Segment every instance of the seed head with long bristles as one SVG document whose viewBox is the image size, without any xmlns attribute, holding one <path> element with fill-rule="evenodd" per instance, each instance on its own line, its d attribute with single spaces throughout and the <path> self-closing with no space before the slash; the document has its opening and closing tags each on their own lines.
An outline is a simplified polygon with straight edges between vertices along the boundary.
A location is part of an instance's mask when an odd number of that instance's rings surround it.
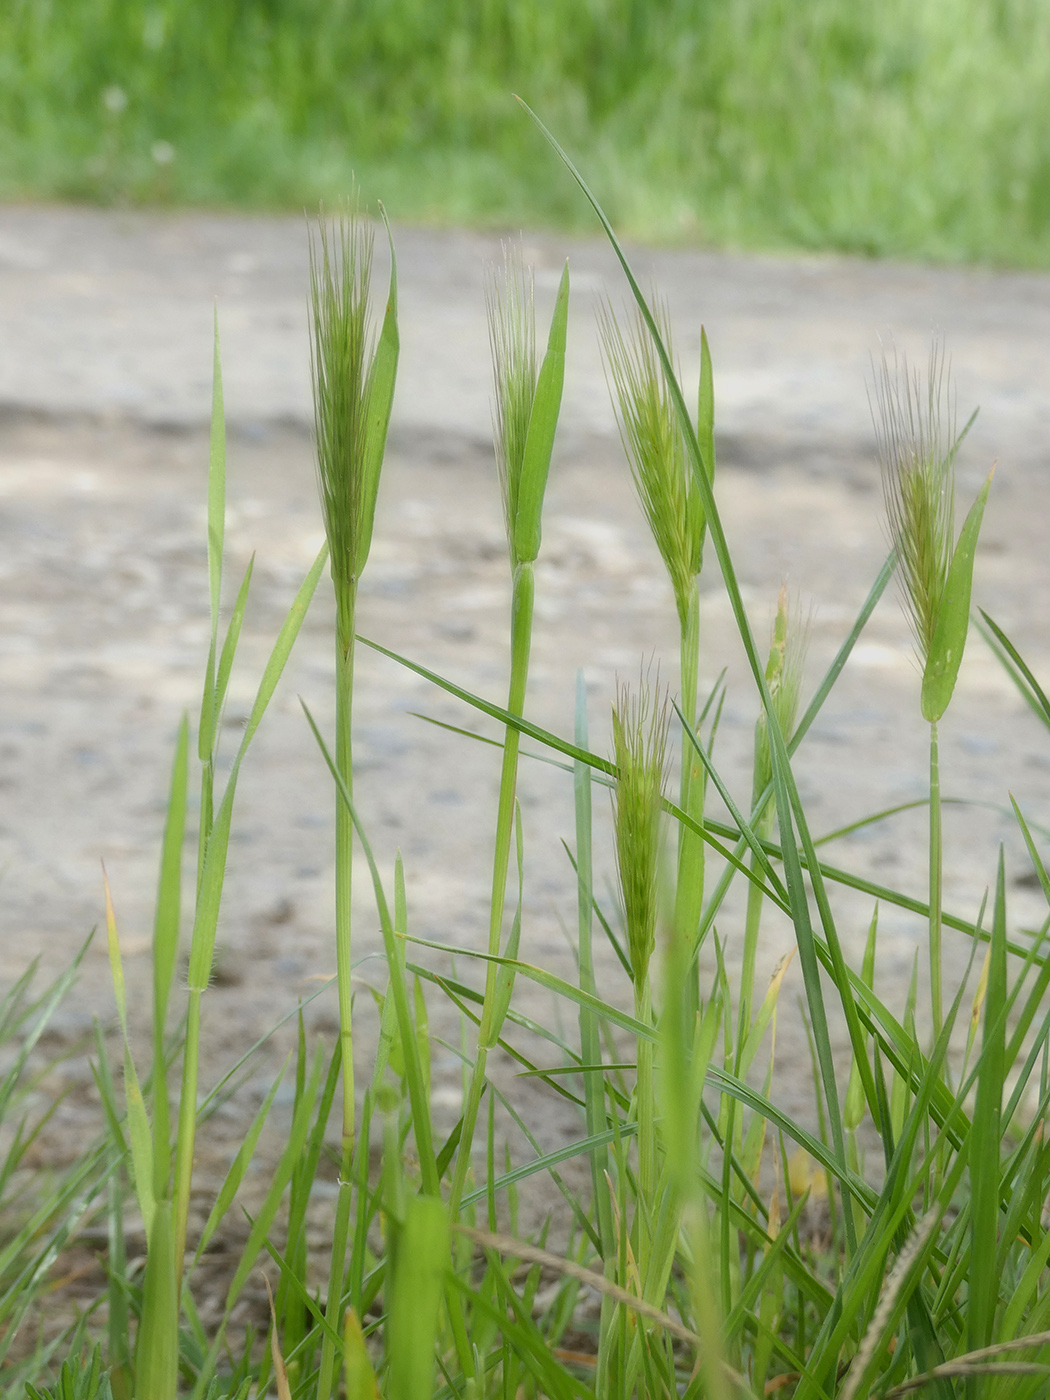
<svg viewBox="0 0 1050 1400">
<path fill-rule="evenodd" d="M 311 355 L 320 493 L 339 617 L 341 643 L 348 645 L 356 588 L 370 540 L 376 483 L 371 482 L 368 446 L 373 337 L 369 301 L 373 240 L 371 230 L 353 207 L 331 227 L 322 215 L 310 244 L 311 310 Z"/>
<path fill-rule="evenodd" d="M 905 606 L 913 627 L 921 664 L 926 667 L 954 549 L 954 512 L 955 404 L 943 344 L 933 343 L 925 378 L 910 367 L 905 357 L 894 352 L 892 362 L 884 355 L 875 372 L 873 412 L 890 534 L 898 556 Z"/>
<path fill-rule="evenodd" d="M 684 440 L 662 367 L 647 326 L 637 311 L 625 332 L 608 302 L 598 308 L 599 331 L 608 380 L 622 439 L 644 512 L 670 577 L 680 618 L 684 624 L 697 574 L 701 568 L 706 519 L 695 477 L 688 460 Z M 667 305 L 654 299 L 653 314 L 665 344 L 672 349 Z"/>
<path fill-rule="evenodd" d="M 612 715 L 615 758 L 618 772 L 613 795 L 615 834 L 619 879 L 624 908 L 629 957 L 637 986 L 646 978 L 655 943 L 658 903 L 659 854 L 669 712 L 667 704 L 643 679 L 635 693 L 626 686 L 621 687 Z"/>
<path fill-rule="evenodd" d="M 508 242 L 503 244 L 503 265 L 491 270 L 485 290 L 494 378 L 494 423 L 496 451 L 508 541 L 513 566 L 517 564 L 514 542 L 520 488 L 529 428 L 536 392 L 537 372 L 535 333 L 534 284 L 533 271 L 525 266 L 519 245 Z"/>
</svg>

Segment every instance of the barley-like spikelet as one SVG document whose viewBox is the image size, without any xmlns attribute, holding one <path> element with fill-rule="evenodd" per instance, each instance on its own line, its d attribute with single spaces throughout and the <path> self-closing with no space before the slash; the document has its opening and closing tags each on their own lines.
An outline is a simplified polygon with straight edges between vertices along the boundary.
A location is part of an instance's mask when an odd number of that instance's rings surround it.
<svg viewBox="0 0 1050 1400">
<path fill-rule="evenodd" d="M 799 599 L 790 597 L 786 585 L 780 591 L 765 674 L 777 720 L 785 739 L 790 738 L 797 716 L 809 628 L 803 619 Z M 756 723 L 753 790 L 756 798 L 764 791 L 772 776 L 767 715 L 763 709 Z"/>
<path fill-rule="evenodd" d="M 310 245 L 311 305 L 311 352 L 320 493 L 339 617 L 341 643 L 348 645 L 356 586 L 364 564 L 370 530 L 370 484 L 367 480 L 370 383 L 373 334 L 368 302 L 373 246 L 372 232 L 353 206 L 331 229 L 323 216 Z"/>
<path fill-rule="evenodd" d="M 534 281 L 532 270 L 524 265 L 520 246 L 506 241 L 502 267 L 492 268 L 487 282 L 486 296 L 494 382 L 494 435 L 508 541 L 513 565 L 517 564 L 514 547 L 515 522 L 529 425 L 536 393 L 537 371 L 535 336 Z"/>
<path fill-rule="evenodd" d="M 659 851 L 668 726 L 668 706 L 643 678 L 636 692 L 623 685 L 613 710 L 614 753 L 618 771 L 613 797 L 616 849 L 630 960 L 637 986 L 646 978 L 654 947 L 658 908 Z"/>
<path fill-rule="evenodd" d="M 664 374 L 649 332 L 639 313 L 634 314 L 625 333 L 609 303 L 600 306 L 598 316 L 603 355 L 621 435 L 643 509 L 672 582 L 680 619 L 684 625 L 696 576 L 701 567 L 705 527 L 704 510 Z M 653 312 L 665 344 L 671 349 L 669 317 L 666 305 L 654 299 Z"/>
<path fill-rule="evenodd" d="M 899 561 L 905 605 L 911 621 L 922 665 L 928 660 L 954 547 L 954 487 L 955 407 L 943 345 L 936 341 L 932 347 L 925 381 L 919 371 L 911 369 L 903 355 L 894 354 L 892 364 L 884 355 L 875 375 L 873 411 L 890 533 Z"/>
</svg>

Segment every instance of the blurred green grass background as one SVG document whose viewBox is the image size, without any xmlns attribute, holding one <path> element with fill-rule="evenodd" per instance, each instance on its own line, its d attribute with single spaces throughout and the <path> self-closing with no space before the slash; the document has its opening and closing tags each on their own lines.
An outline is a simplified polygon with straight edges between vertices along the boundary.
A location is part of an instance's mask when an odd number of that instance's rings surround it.
<svg viewBox="0 0 1050 1400">
<path fill-rule="evenodd" d="M 1046 0 L 155 0 L 4 0 L 0 7 L 0 197 L 294 209 L 345 196 L 354 176 L 367 199 L 381 197 L 395 218 L 416 222 L 591 228 L 583 204 L 511 94 L 525 96 L 574 155 L 621 230 L 645 240 L 772 248 L 829 248 L 870 254 L 1050 266 L 1050 3 Z"/>
</svg>

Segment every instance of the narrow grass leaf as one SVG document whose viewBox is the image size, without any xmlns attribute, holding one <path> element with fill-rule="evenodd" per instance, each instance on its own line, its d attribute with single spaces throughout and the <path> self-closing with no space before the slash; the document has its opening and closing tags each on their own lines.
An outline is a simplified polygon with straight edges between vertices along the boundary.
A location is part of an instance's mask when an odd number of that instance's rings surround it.
<svg viewBox="0 0 1050 1400">
<path fill-rule="evenodd" d="M 1025 844 L 1035 873 L 1049 905 L 1050 903 L 1050 876 L 1036 846 L 1029 827 L 1014 796 L 1010 794 L 1011 805 L 1025 841 Z"/>
<path fill-rule="evenodd" d="M 148 1238 L 151 1233 L 154 1214 L 157 1202 L 154 1190 L 154 1171 L 152 1133 L 143 1095 L 132 1058 L 128 1032 L 124 976 L 116 920 L 108 878 L 103 866 L 106 918 L 110 963 L 123 1042 L 125 1093 L 133 1175 L 137 1200 Z"/>
<path fill-rule="evenodd" d="M 182 854 L 185 831 L 188 778 L 188 721 L 184 715 L 179 727 L 172 767 L 164 830 L 153 937 L 154 1028 L 161 1053 L 169 999 L 177 961 L 180 923 Z M 154 1063 L 154 1076 L 163 1071 L 163 1052 Z"/>
<path fill-rule="evenodd" d="M 569 270 L 566 262 L 560 282 L 546 352 L 538 373 L 524 449 L 513 530 L 513 550 L 517 560 L 534 561 L 540 548 L 542 508 L 563 391 L 569 293 Z"/>
<path fill-rule="evenodd" d="M 223 388 L 217 306 L 214 315 L 213 356 L 213 372 L 208 485 L 208 553 L 209 591 L 212 623 L 213 643 L 216 638 L 221 594 L 221 582 L 224 541 L 226 479 L 226 447 Z"/>
<path fill-rule="evenodd" d="M 398 1249 L 388 1305 L 387 1342 L 389 1394 L 397 1400 L 432 1400 L 436 1345 L 445 1280 L 450 1261 L 449 1228 L 446 1211 L 442 1202 L 434 1197 L 416 1196 L 408 1204 Z"/>
<path fill-rule="evenodd" d="M 270 1336 L 270 1350 L 274 1373 L 274 1378 L 277 1390 L 277 1400 L 292 1400 L 292 1396 L 287 1367 L 280 1347 L 277 1318 L 272 1291 L 268 1279 L 265 1274 L 264 1277 L 271 1319 Z"/>
<path fill-rule="evenodd" d="M 318 727 L 305 703 L 301 700 L 301 704 L 313 734 L 353 823 L 369 866 L 383 936 L 391 989 L 397 1013 L 398 1028 L 405 1057 L 405 1064 L 413 1126 L 425 1190 L 436 1198 L 440 1191 L 433 1145 L 424 1068 L 420 1059 L 418 1042 L 414 1031 L 403 957 L 398 947 L 398 931 L 394 928 L 379 872 L 369 841 L 344 780 L 333 761 Z"/>
<path fill-rule="evenodd" d="M 1028 666 L 1014 645 L 995 621 L 981 608 L 978 628 L 1032 710 L 1046 726 L 1050 729 L 1050 701 Z"/>
<path fill-rule="evenodd" d="M 242 762 L 270 701 L 292 649 L 319 581 L 328 553 L 327 544 L 322 546 L 295 597 L 268 658 L 213 827 L 206 851 L 191 943 L 189 982 L 191 990 L 205 991 L 210 976 L 237 780 Z"/>
<path fill-rule="evenodd" d="M 344 1363 L 347 1400 L 379 1400 L 378 1384 L 357 1313 L 353 1308 L 347 1308 L 344 1318 Z"/>
<path fill-rule="evenodd" d="M 287 1059 L 270 1087 L 240 1144 L 223 1182 L 201 1234 L 195 1253 L 194 1264 L 198 1262 L 228 1210 L 252 1161 L 258 1141 L 287 1068 Z"/>
<path fill-rule="evenodd" d="M 178 1385 L 178 1298 L 174 1252 L 172 1211 L 168 1203 L 155 1210 L 148 1234 L 148 1250 L 143 1288 L 142 1313 L 136 1345 L 136 1394 L 151 1400 L 176 1400 Z"/>
<path fill-rule="evenodd" d="M 996 1255 L 1000 1201 L 1000 1158 L 1002 1099 L 1005 1074 L 1005 1007 L 1007 991 L 1006 950 L 1006 908 L 1004 856 L 1000 850 L 987 987 L 984 1008 L 984 1030 L 972 1125 L 969 1137 L 969 1172 L 971 1188 L 971 1271 L 967 1312 L 967 1341 L 970 1349 L 987 1346 L 991 1340 L 1000 1287 L 994 1269 L 985 1266 Z"/>
<path fill-rule="evenodd" d="M 712 360 L 705 328 L 701 325 L 700 342 L 701 358 L 698 397 L 697 437 L 702 457 L 709 475 L 709 479 L 713 482 L 715 470 L 714 420 L 715 414 Z"/>
<path fill-rule="evenodd" d="M 922 681 L 921 705 L 923 718 L 934 723 L 945 713 L 954 689 L 965 646 L 970 614 L 970 601 L 975 554 L 985 507 L 995 468 L 989 474 L 966 518 L 952 557 L 938 611 Z"/>
<path fill-rule="evenodd" d="M 788 895 L 783 884 L 773 869 L 759 838 L 740 810 L 705 749 L 699 737 L 687 723 L 679 705 L 672 698 L 672 703 L 683 726 L 683 731 L 723 800 L 741 835 L 754 855 L 765 877 L 771 885 L 782 908 L 787 905 Z"/>
<path fill-rule="evenodd" d="M 239 641 L 253 574 L 255 558 L 254 553 L 250 559 L 239 587 L 220 653 L 214 683 L 214 699 L 212 710 L 214 728 L 216 732 L 221 718 L 233 665 Z M 209 753 L 213 750 L 215 743 L 215 731 L 208 740 Z"/>
<path fill-rule="evenodd" d="M 397 266 L 392 234 L 385 210 L 381 204 L 380 209 L 387 234 L 390 257 L 390 281 L 383 323 L 368 373 L 365 395 L 366 417 L 361 509 L 357 547 L 357 573 L 362 572 L 370 550 L 379 482 L 385 451 L 395 387 L 400 345 L 398 323 Z"/>
<path fill-rule="evenodd" d="M 209 456 L 207 526 L 207 544 L 210 614 L 210 639 L 198 734 L 198 754 L 202 763 L 208 759 L 213 750 L 217 721 L 215 684 L 224 543 L 226 481 L 226 441 L 217 306 L 214 315 L 212 399 Z"/>
<path fill-rule="evenodd" d="M 259 1212 L 252 1221 L 249 1237 L 243 1248 L 237 1267 L 228 1289 L 225 1304 L 225 1314 L 228 1318 L 257 1260 L 277 1213 L 282 1196 L 305 1146 L 324 1067 L 323 1052 L 318 1048 L 304 1092 L 297 1103 L 286 1143 Z"/>
<path fill-rule="evenodd" d="M 184 716 L 179 728 L 172 770 L 164 832 L 153 935 L 153 1058 L 151 1092 L 153 1125 L 154 1195 L 159 1198 L 168 1194 L 170 1173 L 170 1131 L 165 1038 L 169 1001 L 177 963 L 181 916 L 182 857 L 185 833 L 188 778 L 188 720 Z"/>
</svg>

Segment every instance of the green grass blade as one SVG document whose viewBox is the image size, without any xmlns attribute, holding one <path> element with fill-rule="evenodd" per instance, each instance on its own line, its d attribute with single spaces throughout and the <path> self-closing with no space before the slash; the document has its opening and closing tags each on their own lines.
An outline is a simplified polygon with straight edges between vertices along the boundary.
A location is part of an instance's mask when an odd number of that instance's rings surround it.
<svg viewBox="0 0 1050 1400">
<path fill-rule="evenodd" d="M 1050 729 L 1050 700 L 1014 645 L 998 625 L 985 611 L 980 609 L 981 621 L 977 624 L 979 630 L 1014 682 L 1026 702 L 1041 721 Z"/>
<path fill-rule="evenodd" d="M 306 1144 L 313 1112 L 325 1067 L 323 1051 L 319 1046 L 303 1093 L 297 1102 L 286 1145 L 277 1165 L 261 1209 L 252 1222 L 249 1238 L 243 1248 L 238 1265 L 227 1291 L 225 1312 L 228 1317 L 255 1265 L 277 1213 L 282 1196 Z"/>
<path fill-rule="evenodd" d="M 408 1204 L 397 1252 L 388 1308 L 388 1394 L 392 1400 L 432 1400 L 436 1342 L 446 1274 L 449 1267 L 449 1228 L 445 1207 L 438 1198 L 417 1195 Z"/>
<path fill-rule="evenodd" d="M 953 554 L 938 612 L 922 682 L 921 709 L 925 719 L 933 723 L 942 717 L 951 699 L 963 655 L 969 622 L 971 589 L 975 554 L 984 512 L 995 468 L 983 484 L 965 521 Z"/>
<path fill-rule="evenodd" d="M 383 936 L 392 992 L 397 1012 L 398 1027 L 403 1049 L 417 1151 L 423 1176 L 424 1188 L 430 1195 L 439 1196 L 440 1188 L 433 1145 L 425 1076 L 413 1023 L 403 957 L 371 846 L 345 783 L 331 757 L 320 732 L 307 706 L 301 701 L 304 712 L 339 793 L 349 812 L 369 866 Z"/>
<path fill-rule="evenodd" d="M 727 787 L 715 768 L 699 737 L 687 722 L 679 705 L 672 698 L 672 703 L 682 723 L 684 734 L 701 760 L 707 773 L 717 790 L 744 839 L 754 855 L 763 873 L 775 892 L 782 909 L 787 904 L 788 894 L 772 867 L 760 840 L 739 809 Z M 741 862 L 739 867 L 747 874 L 746 869 Z"/>
<path fill-rule="evenodd" d="M 212 620 L 213 642 L 217 636 L 224 544 L 226 476 L 226 450 L 224 404 L 217 306 L 214 316 L 212 408 L 211 415 L 208 492 L 208 552 L 209 594 Z"/>
<path fill-rule="evenodd" d="M 254 553 L 247 566 L 239 588 L 220 654 L 215 680 L 213 709 L 216 731 L 221 716 L 241 630 L 254 567 Z M 216 736 L 213 732 L 209 746 L 214 747 Z"/>
<path fill-rule="evenodd" d="M 177 1138 L 175 1182 L 176 1211 L 175 1224 L 175 1259 L 179 1268 L 184 1253 L 197 1117 L 197 1089 L 199 1070 L 200 1001 L 210 981 L 224 882 L 234 801 L 240 768 L 286 664 L 323 570 L 328 552 L 327 542 L 320 550 L 290 608 L 270 654 L 205 848 L 190 946 L 188 974 L 189 1001 Z"/>
<path fill-rule="evenodd" d="M 655 1042 L 658 1037 L 654 1026 L 638 1019 L 546 970 L 528 963 L 476 950 L 469 950 L 412 935 L 406 935 L 409 942 L 457 957 L 466 957 L 498 965 L 511 964 L 517 975 L 524 976 L 562 997 L 593 1010 L 606 1020 L 633 1035 Z"/>
<path fill-rule="evenodd" d="M 188 778 L 188 722 L 185 715 L 179 729 L 172 769 L 169 799 L 165 824 L 153 936 L 153 1056 L 151 1096 L 153 1128 L 154 1193 L 159 1198 L 168 1195 L 170 1174 L 170 1134 L 165 1037 L 169 1000 L 177 962 L 180 927 L 182 859 L 185 832 Z"/>
<path fill-rule="evenodd" d="M 152 1133 L 141 1087 L 133 1062 L 128 1034 L 125 986 L 116 920 L 108 878 L 103 870 L 107 932 L 110 963 L 124 1050 L 124 1086 L 133 1178 L 137 1200 L 147 1235 L 151 1236 L 153 1219 L 157 1204 L 154 1188 L 154 1174 Z"/>
<path fill-rule="evenodd" d="M 1005 1073 L 1005 1007 L 1007 992 L 1006 949 L 1006 908 L 1004 856 L 1000 850 L 990 951 L 990 962 L 984 1009 L 984 1029 L 972 1125 L 970 1134 L 969 1172 L 971 1188 L 971 1255 L 972 1265 L 967 1313 L 967 1343 L 970 1350 L 988 1345 L 992 1338 L 1000 1285 L 994 1269 L 985 1266 L 996 1255 L 1000 1198 L 1000 1157 L 1002 1101 Z"/>
<path fill-rule="evenodd" d="M 218 648 L 218 636 L 224 540 L 226 479 L 226 450 L 223 393 L 217 307 L 214 317 L 212 403 L 209 454 L 207 540 L 211 634 L 198 737 L 199 757 L 203 763 L 213 750 L 217 718 L 215 699 L 215 671 Z"/>
<path fill-rule="evenodd" d="M 390 251 L 390 281 L 384 319 L 376 348 L 368 373 L 365 395 L 367 407 L 361 499 L 361 512 L 355 544 L 356 555 L 355 566 L 359 575 L 363 572 L 370 548 L 380 476 L 384 457 L 395 388 L 400 346 L 398 322 L 397 264 L 392 234 L 385 209 L 380 205 Z"/>
<path fill-rule="evenodd" d="M 532 561 L 537 557 L 540 545 L 542 507 L 563 392 L 569 292 L 569 271 L 566 263 L 560 282 L 546 353 L 540 367 L 527 432 L 517 498 L 517 507 L 513 528 L 513 556 L 520 561 Z"/>
<path fill-rule="evenodd" d="M 258 1141 L 287 1068 L 287 1059 L 273 1082 L 242 1140 L 226 1175 L 201 1234 L 194 1258 L 195 1266 L 228 1210 L 252 1161 Z"/>
<path fill-rule="evenodd" d="M 715 466 L 714 422 L 715 416 L 712 359 L 705 329 L 701 325 L 700 348 L 701 358 L 698 397 L 697 435 L 702 457 L 712 483 L 714 478 Z"/>
<path fill-rule="evenodd" d="M 171 1206 L 166 1204 L 155 1212 L 148 1236 L 148 1251 L 143 1289 L 142 1314 L 136 1345 L 136 1394 L 154 1400 L 176 1400 L 178 1385 L 178 1305 Z"/>
</svg>

